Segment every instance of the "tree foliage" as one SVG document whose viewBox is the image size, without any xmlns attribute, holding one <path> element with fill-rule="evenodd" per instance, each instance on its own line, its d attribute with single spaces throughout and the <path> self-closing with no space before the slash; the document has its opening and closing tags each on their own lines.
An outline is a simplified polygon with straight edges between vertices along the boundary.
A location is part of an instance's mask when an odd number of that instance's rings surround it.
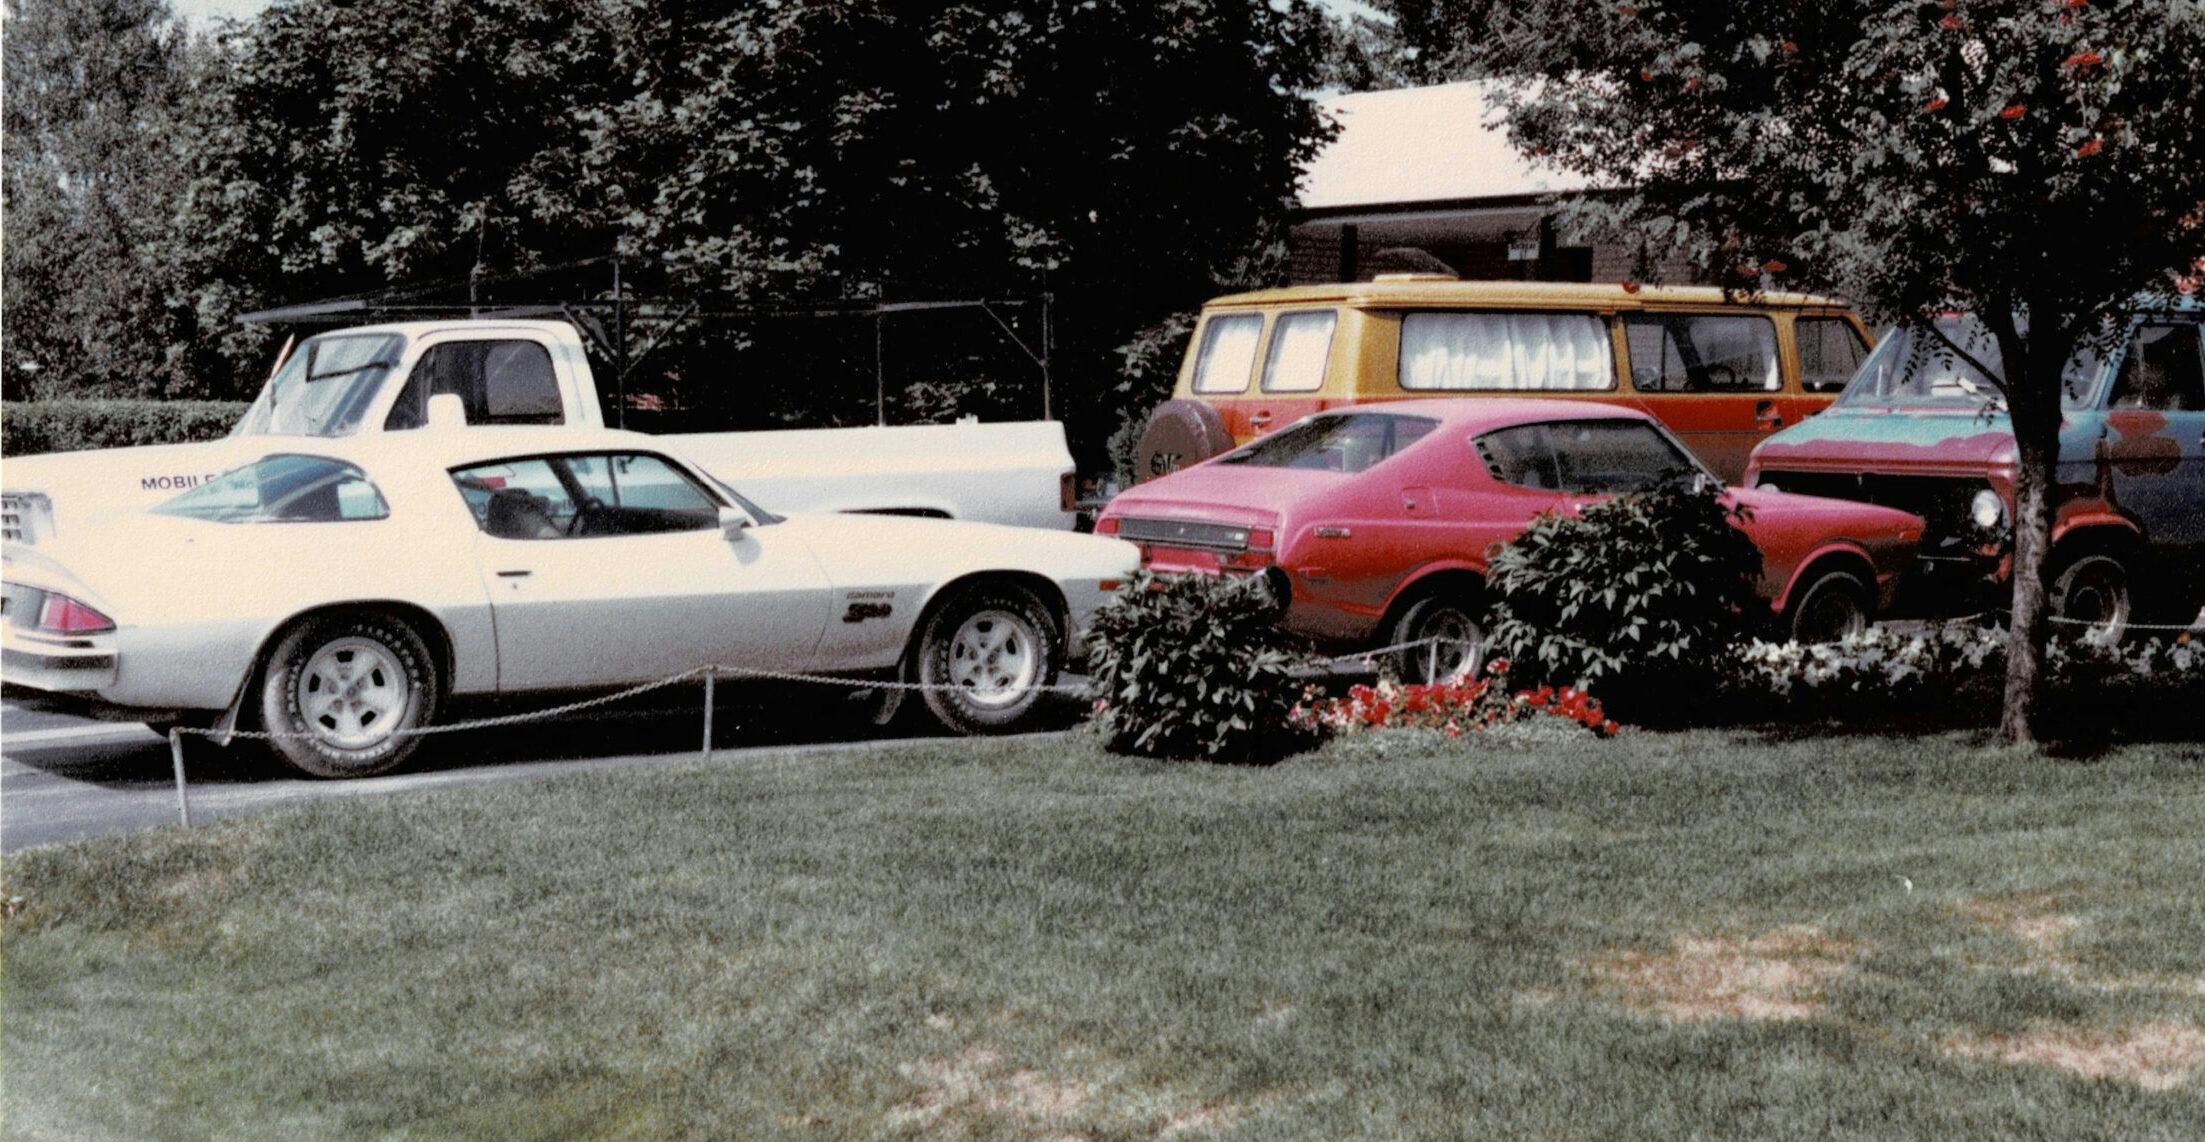
<svg viewBox="0 0 2205 1142">
<path fill-rule="evenodd" d="M 1629 0 L 1388 0 L 1398 33 L 1422 74 L 1497 77 L 1506 91 L 1507 124 L 1520 148 L 1628 192 L 1573 205 L 1572 222 L 1638 243 L 1645 273 L 1681 254 L 1713 280 L 1748 290 L 1769 282 L 1841 293 L 1886 319 L 1922 322 L 1953 308 L 1980 313 L 2000 343 L 2018 452 L 2014 622 L 2027 635 L 2010 663 L 2005 732 L 2026 738 L 2043 635 L 2043 582 L 2063 363 L 2139 297 L 2192 289 L 2205 251 L 2205 6 L 2189 0 L 1782 0 L 1774 3 Z"/>
<path fill-rule="evenodd" d="M 179 142 L 180 119 L 189 95 L 194 49 L 160 0 L 9 0 L 4 44 L 5 148 L 0 150 L 0 180 L 4 180 L 5 378 L 11 395 L 85 394 L 188 395 L 197 388 L 187 355 L 177 351 L 177 332 L 188 323 L 162 255 L 173 237 L 174 207 L 188 170 Z"/>
<path fill-rule="evenodd" d="M 410 284 L 527 271 L 617 252 L 627 261 L 630 289 L 723 302 L 1055 295 L 1060 409 L 1098 452 L 1122 402 L 1150 395 L 1120 390 L 1117 348 L 1170 315 L 1277 266 L 1278 227 L 1301 165 L 1326 129 L 1308 97 L 1332 47 L 1325 18 L 1302 0 L 987 0 L 939 6 L 872 0 L 355 0 L 299 0 L 217 33 L 198 81 L 164 86 L 87 73 L 78 83 L 189 105 L 157 122 L 139 115 L 132 139 L 156 138 L 177 157 L 158 179 L 125 177 L 136 262 L 111 250 L 73 263 L 107 281 L 138 261 L 157 263 L 79 332 L 136 325 L 174 360 L 175 389 L 244 395 L 272 348 L 267 333 L 234 325 L 236 314 L 264 306 Z M 10 125 L 17 121 L 17 52 L 43 60 L 123 56 L 52 19 L 55 7 L 123 13 L 145 30 L 116 41 L 158 63 L 176 48 L 160 0 L 51 0 L 9 26 Z M 11 154 L 10 286 L 15 284 L 18 197 Z M 91 377 L 116 355 L 95 353 L 55 372 Z M 11 326 L 53 324 L 11 304 Z"/>
</svg>

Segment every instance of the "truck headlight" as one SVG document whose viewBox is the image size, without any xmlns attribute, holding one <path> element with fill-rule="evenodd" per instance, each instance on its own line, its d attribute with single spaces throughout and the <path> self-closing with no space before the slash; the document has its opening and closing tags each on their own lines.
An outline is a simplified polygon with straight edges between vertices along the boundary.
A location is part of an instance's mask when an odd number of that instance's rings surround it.
<svg viewBox="0 0 2205 1142">
<path fill-rule="evenodd" d="M 2005 521 L 2006 510 L 2003 500 L 1993 491 L 1986 488 L 1975 493 L 1969 505 L 1969 518 L 1978 529 L 1988 532 L 1999 528 Z"/>
</svg>

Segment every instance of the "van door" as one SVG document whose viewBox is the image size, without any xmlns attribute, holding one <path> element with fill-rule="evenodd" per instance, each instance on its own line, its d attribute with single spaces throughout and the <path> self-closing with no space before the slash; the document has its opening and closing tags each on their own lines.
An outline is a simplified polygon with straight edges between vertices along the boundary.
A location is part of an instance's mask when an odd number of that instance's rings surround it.
<svg viewBox="0 0 2205 1142">
<path fill-rule="evenodd" d="M 2114 502 L 2140 524 L 2163 565 L 2194 569 L 2205 556 L 2205 352 L 2197 320 L 2160 320 L 2141 323 L 2130 341 L 2110 394 L 2105 419 L 2105 455 Z"/>
<path fill-rule="evenodd" d="M 1773 319 L 1764 314 L 1680 312 L 1642 312 L 1623 315 L 1629 356 L 1629 375 L 1646 408 L 1664 422 L 1696 455 L 1728 483 L 1741 481 L 1751 449 L 1789 421 Z"/>
</svg>

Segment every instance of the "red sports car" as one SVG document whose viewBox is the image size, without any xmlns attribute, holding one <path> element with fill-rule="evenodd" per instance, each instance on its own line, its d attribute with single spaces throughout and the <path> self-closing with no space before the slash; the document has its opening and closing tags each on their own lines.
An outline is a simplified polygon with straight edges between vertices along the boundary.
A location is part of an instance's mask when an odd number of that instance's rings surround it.
<svg viewBox="0 0 2205 1142">
<path fill-rule="evenodd" d="M 1451 673 L 1478 663 L 1484 572 L 1492 549 L 1518 535 L 1541 511 L 1574 509 L 1602 497 L 1643 489 L 1678 473 L 1714 479 L 1654 418 L 1618 405 L 1546 400 L 1436 399 L 1332 410 L 1310 417 L 1258 441 L 1127 491 L 1108 504 L 1095 529 L 1140 544 L 1144 565 L 1160 570 L 1266 575 L 1287 601 L 1283 624 L 1328 646 L 1380 646 L 1438 637 L 1457 649 L 1451 654 L 1414 656 L 1401 663 L 1405 673 Z M 1905 512 L 1847 501 L 1733 487 L 1725 498 L 1753 509 L 1745 528 L 1764 556 L 1763 590 L 1787 635 L 1799 641 L 1829 641 L 1861 628 L 1890 600 L 1923 532 L 1923 519 Z"/>
</svg>

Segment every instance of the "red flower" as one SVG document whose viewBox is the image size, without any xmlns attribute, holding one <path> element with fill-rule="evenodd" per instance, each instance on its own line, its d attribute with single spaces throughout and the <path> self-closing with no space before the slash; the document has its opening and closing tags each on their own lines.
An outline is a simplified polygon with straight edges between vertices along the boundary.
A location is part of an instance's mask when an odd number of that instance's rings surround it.
<svg viewBox="0 0 2205 1142">
<path fill-rule="evenodd" d="M 1790 55 L 1794 55 L 1798 53 L 1799 49 L 1798 45 L 1792 40 L 1786 39 L 1779 44 L 1779 49 L 1785 54 Z"/>
<path fill-rule="evenodd" d="M 1961 28 L 1961 21 L 1956 14 L 1948 14 L 1939 21 L 1939 27 L 1950 30 L 1957 30 Z"/>
<path fill-rule="evenodd" d="M 2103 149 L 2104 141 L 2101 136 L 2094 136 L 2077 148 L 2075 153 L 2080 157 L 2087 157 L 2095 155 Z"/>
<path fill-rule="evenodd" d="M 1642 70 L 1639 74 L 1640 81 L 1651 83 L 1654 77 L 1650 70 Z"/>
<path fill-rule="evenodd" d="M 1780 274 L 1789 269 L 1788 263 L 1774 259 L 1762 263 L 1762 271 L 1771 274 Z"/>
<path fill-rule="evenodd" d="M 1947 106 L 1949 101 L 1941 95 L 1934 98 L 1924 106 L 1924 112 L 1935 112 Z"/>
<path fill-rule="evenodd" d="M 1620 283 L 1622 288 L 1626 293 L 1635 294 L 1639 292 L 1641 288 L 1640 284 L 1635 281 L 1626 279 Z"/>
<path fill-rule="evenodd" d="M 2100 54 L 2093 51 L 2086 50 L 2077 52 L 2066 58 L 2063 65 L 2069 68 L 2083 68 L 2095 66 L 2103 62 Z"/>
<path fill-rule="evenodd" d="M 1999 114 L 2000 118 L 2006 120 L 2018 119 L 2027 113 L 2026 104 L 2016 102 L 2005 107 Z"/>
</svg>

